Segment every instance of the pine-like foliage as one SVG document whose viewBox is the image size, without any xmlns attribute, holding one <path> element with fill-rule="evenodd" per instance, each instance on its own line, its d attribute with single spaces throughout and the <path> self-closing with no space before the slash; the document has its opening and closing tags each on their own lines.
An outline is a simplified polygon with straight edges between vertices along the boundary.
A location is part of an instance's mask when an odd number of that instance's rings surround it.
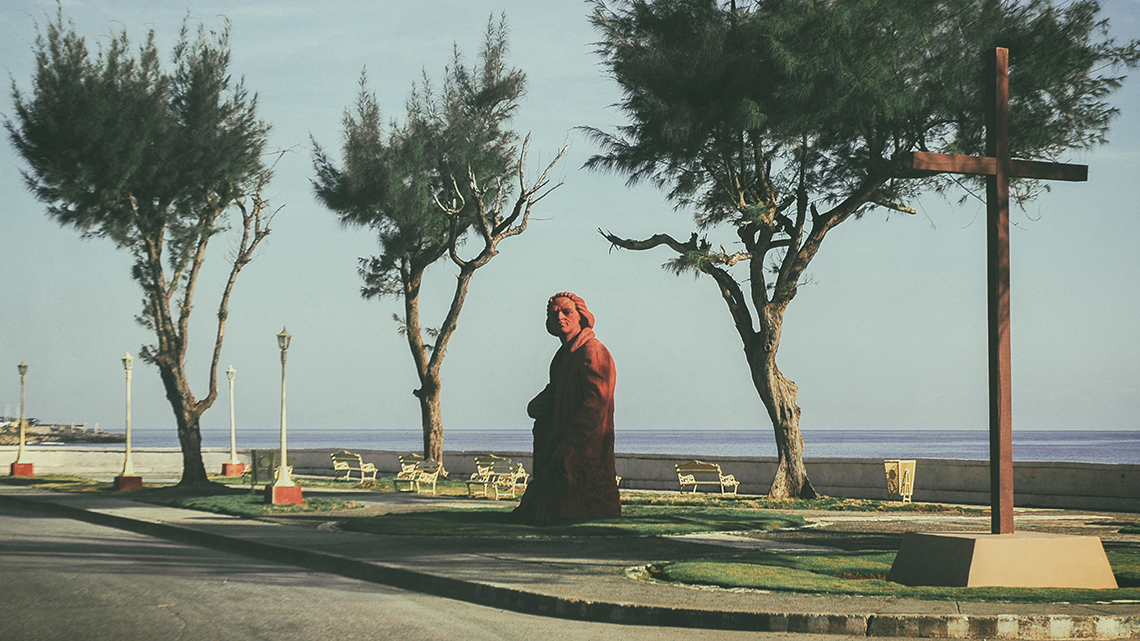
<svg viewBox="0 0 1140 641">
<path fill-rule="evenodd" d="M 393 121 L 385 130 L 376 98 L 369 92 L 363 75 L 357 107 L 343 115 L 344 139 L 341 164 L 337 164 L 314 142 L 315 189 L 318 200 L 335 213 L 344 225 L 368 227 L 376 232 L 381 253 L 359 261 L 364 298 L 391 296 L 403 299 L 404 316 L 394 316 L 411 350 L 421 386 L 413 392 L 420 402 L 424 434 L 424 457 L 441 459 L 443 434 L 440 404 L 440 369 L 474 272 L 497 255 L 499 242 L 525 231 L 532 206 L 548 192 L 546 176 L 566 151 L 564 147 L 536 181 L 527 184 L 524 167 L 529 135 L 519 150 L 515 133 L 506 127 L 517 107 L 524 85 L 524 73 L 506 66 L 507 41 L 505 17 L 497 24 L 489 21 L 478 67 L 466 67 L 457 49 L 438 94 L 426 76 L 422 84 L 412 88 L 403 122 Z M 420 325 L 421 284 L 427 267 L 446 257 L 459 271 L 448 312 L 436 330 Z M 461 258 L 460 249 L 474 257 Z"/>
<path fill-rule="evenodd" d="M 590 130 L 605 152 L 590 159 L 589 166 L 626 174 L 632 182 L 649 179 L 681 204 L 695 204 L 701 226 L 771 218 L 763 211 L 804 189 L 814 203 L 838 203 L 885 174 L 900 153 L 915 150 L 976 154 L 984 151 L 983 54 L 998 46 L 1010 48 L 1011 152 L 1015 158 L 1056 159 L 1069 151 L 1102 142 L 1115 109 L 1103 100 L 1123 79 L 1112 71 L 1138 61 L 1137 43 L 1118 46 L 1107 35 L 1107 22 L 1097 18 L 1097 3 L 1084 0 L 1057 7 L 1046 1 L 1012 2 L 992 0 L 769 0 L 726 7 L 716 0 L 618 1 L 615 10 L 597 2 L 593 20 L 603 35 L 598 50 L 624 94 L 620 106 L 631 122 L 614 132 Z M 879 184 L 855 209 L 880 201 L 895 202 L 933 184 L 907 180 Z"/>
<path fill-rule="evenodd" d="M 335 163 L 314 140 L 315 191 L 318 199 L 338 216 L 344 225 L 370 227 L 377 233 L 381 254 L 362 261 L 363 297 L 398 296 L 404 291 L 400 283 L 446 255 L 453 238 L 452 217 L 437 204 L 463 201 L 470 172 L 482 184 L 509 183 L 517 158 L 517 135 L 506 127 L 523 92 L 525 74 L 506 65 L 507 40 L 505 23 L 489 23 L 479 67 L 468 68 L 456 48 L 452 65 L 446 69 L 443 84 L 438 94 L 427 77 L 414 87 L 407 101 L 404 122 L 394 121 L 385 128 L 375 95 L 368 90 L 366 75 L 362 74 L 360 92 L 355 109 L 343 115 L 344 139 L 341 164 Z M 467 202 L 456 230 L 459 241 L 474 222 L 475 203 Z"/>
<path fill-rule="evenodd" d="M 32 90 L 26 95 L 13 85 L 14 119 L 4 123 L 12 143 L 29 167 L 23 174 L 27 185 L 58 223 L 75 228 L 87 236 L 109 238 L 134 256 L 132 275 L 143 289 L 143 308 L 136 320 L 154 332 L 156 343 L 142 348 L 141 356 L 158 367 L 175 414 L 184 457 L 183 483 L 206 482 L 200 451 L 199 417 L 217 398 L 216 372 L 230 296 L 238 271 L 251 260 L 255 246 L 269 233 L 266 204 L 259 195 L 271 176 L 262 159 L 269 127 L 255 116 L 256 99 L 230 77 L 229 24 L 219 33 L 200 27 L 193 37 L 185 21 L 172 56 L 172 71 L 164 70 L 152 31 L 135 53 L 125 30 L 110 35 L 107 45 L 92 54 L 85 39 L 61 13 L 37 38 L 34 48 L 36 63 Z M 242 234 L 219 306 L 208 395 L 197 400 L 190 390 L 185 371 L 189 321 L 196 283 L 210 238 L 226 230 L 229 210 L 240 209 Z"/>
<path fill-rule="evenodd" d="M 1010 49 L 1010 149 L 1015 158 L 1056 160 L 1069 151 L 1102 142 L 1115 109 L 1104 100 L 1123 79 L 1116 72 L 1140 61 L 1140 44 L 1114 44 L 1093 0 L 1076 0 L 1057 6 L 1046 0 L 733 0 L 595 0 L 592 21 L 602 36 L 597 50 L 623 94 L 619 104 L 629 123 L 614 130 L 587 129 L 603 151 L 586 162 L 589 167 L 626 175 L 630 184 L 649 180 L 679 206 L 693 209 L 697 232 L 684 242 L 662 233 L 637 241 L 604 233 L 614 245 L 639 251 L 665 245 L 676 254 L 664 265 L 669 270 L 711 276 L 726 303 L 744 347 L 753 380 L 775 430 L 779 464 L 770 497 L 815 496 L 803 465 L 796 386 L 781 374 L 775 362 L 786 307 L 796 295 L 800 280 L 832 228 L 877 206 L 914 214 L 905 202 L 923 190 L 944 190 L 965 180 L 939 176 L 922 179 L 903 178 L 902 155 L 916 150 L 971 154 L 984 153 L 986 57 L 996 46 Z M 715 229 L 726 229 L 739 240 L 731 250 L 715 246 L 706 236 Z M 1034 181 L 1022 181 L 1014 194 L 1024 199 L 1035 194 Z"/>
</svg>

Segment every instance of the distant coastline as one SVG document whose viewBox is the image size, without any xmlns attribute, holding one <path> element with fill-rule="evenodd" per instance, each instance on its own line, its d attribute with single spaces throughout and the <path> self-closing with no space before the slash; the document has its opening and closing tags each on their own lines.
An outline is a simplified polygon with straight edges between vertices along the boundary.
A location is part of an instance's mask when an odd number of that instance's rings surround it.
<svg viewBox="0 0 1140 641">
<path fill-rule="evenodd" d="M 834 458 L 931 459 L 988 460 L 988 433 L 984 430 L 804 430 L 806 459 Z M 776 451 L 771 427 L 764 429 L 692 429 L 616 430 L 616 450 L 623 454 L 673 454 L 689 456 L 742 456 L 775 457 Z M 1140 464 L 1140 430 L 1114 431 L 1039 431 L 1014 429 L 1014 461 L 1040 461 Z M 377 428 L 335 429 L 298 426 L 289 428 L 289 447 L 296 449 L 367 449 L 422 452 L 422 433 L 417 425 L 405 429 Z M 444 450 L 454 452 L 530 452 L 534 440 L 528 426 L 515 429 L 452 430 L 445 433 Z M 132 430 L 132 448 L 179 448 L 176 429 L 136 428 Z M 276 449 L 280 444 L 280 429 L 237 426 L 237 447 Z M 203 427 L 202 448 L 230 448 L 230 429 L 218 427 Z M 77 447 L 99 447 L 80 443 Z"/>
<path fill-rule="evenodd" d="M 87 428 L 81 425 L 36 424 L 27 426 L 25 433 L 25 443 L 30 444 L 42 444 L 57 443 L 61 444 L 84 443 L 125 443 L 125 434 L 107 432 L 94 428 Z M 17 421 L 0 427 L 0 445 L 19 445 L 19 430 Z"/>
</svg>

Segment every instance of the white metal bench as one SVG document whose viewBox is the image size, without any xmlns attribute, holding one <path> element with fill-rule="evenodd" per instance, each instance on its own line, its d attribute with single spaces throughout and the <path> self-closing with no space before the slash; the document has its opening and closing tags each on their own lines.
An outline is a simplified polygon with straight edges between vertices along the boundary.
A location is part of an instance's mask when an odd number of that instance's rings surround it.
<svg viewBox="0 0 1140 641">
<path fill-rule="evenodd" d="M 400 470 L 395 477 L 395 481 L 413 481 L 417 472 L 417 466 L 425 458 L 417 454 L 409 454 L 399 457 L 400 466 Z"/>
<path fill-rule="evenodd" d="M 488 496 L 487 487 L 492 480 L 491 475 L 492 469 L 495 464 L 499 462 L 509 462 L 509 460 L 492 454 L 481 456 L 475 458 L 476 471 L 466 481 L 469 499 L 480 496 Z"/>
<path fill-rule="evenodd" d="M 525 491 L 529 480 L 529 476 L 522 463 L 514 463 L 508 459 L 492 455 L 476 457 L 476 471 L 467 482 L 469 497 L 483 496 L 497 500 L 504 497 L 515 498 L 518 491 Z"/>
<path fill-rule="evenodd" d="M 346 451 L 342 451 L 330 454 L 333 462 L 334 476 L 337 480 L 353 480 L 354 473 L 359 477 L 358 482 L 362 483 L 366 480 L 376 481 L 377 469 L 374 464 L 364 462 L 359 454 Z"/>
<path fill-rule="evenodd" d="M 430 485 L 431 493 L 435 494 L 438 477 L 443 471 L 442 465 L 438 462 L 431 459 L 422 459 L 414 463 L 408 463 L 412 466 L 408 469 L 402 469 L 395 479 L 396 490 L 400 490 L 398 483 L 406 481 L 409 485 L 406 491 L 423 492 L 423 487 Z M 404 457 L 401 457 L 401 466 L 404 467 Z"/>
<path fill-rule="evenodd" d="M 679 483 L 681 487 L 680 491 L 684 492 L 687 485 L 693 485 L 692 493 L 696 493 L 699 485 L 711 485 L 718 486 L 722 494 L 730 493 L 736 496 L 739 483 L 732 474 L 724 474 L 718 464 L 694 460 L 689 462 L 675 465 Z"/>
</svg>

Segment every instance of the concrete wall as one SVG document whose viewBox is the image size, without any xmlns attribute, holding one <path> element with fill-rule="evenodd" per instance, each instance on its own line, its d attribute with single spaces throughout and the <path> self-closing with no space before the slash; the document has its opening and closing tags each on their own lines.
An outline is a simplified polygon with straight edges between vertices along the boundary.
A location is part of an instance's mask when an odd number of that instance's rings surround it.
<svg viewBox="0 0 1140 641">
<path fill-rule="evenodd" d="M 1112 510 L 1140 512 L 1140 465 L 1049 462 L 1014 462 L 1015 505 L 1022 506 Z M 989 461 L 965 460 L 919 459 L 916 464 L 914 501 L 945 502 L 989 505 Z M 886 499 L 886 483 L 882 459 L 830 459 L 805 459 L 809 475 L 818 493 L 835 497 Z M 123 469 L 122 447 L 105 449 L 29 446 L 28 452 L 38 474 L 67 473 L 97 477 L 112 477 Z M 624 488 L 678 490 L 674 464 L 691 459 L 683 456 L 626 454 L 617 456 L 617 470 Z M 718 463 L 741 482 L 740 493 L 765 494 L 777 467 L 775 458 L 702 456 L 702 460 Z M 181 470 L 181 453 L 176 449 L 132 450 L 132 460 L 136 473 L 144 477 L 177 478 Z M 288 452 L 294 459 L 294 473 L 302 475 L 332 475 L 331 449 L 299 449 Z M 474 471 L 474 457 L 488 452 L 447 451 L 443 461 L 452 478 L 464 479 Z M 399 470 L 398 456 L 407 452 L 379 450 L 355 450 L 368 462 L 374 463 L 384 476 Z M 209 472 L 219 471 L 229 456 L 228 449 L 207 449 L 202 454 Z M 494 452 L 524 464 L 529 471 L 533 467 L 529 452 Z M 15 460 L 16 447 L 0 447 L 0 461 Z M 249 463 L 249 450 L 241 450 L 238 457 Z M 0 465 L 0 475 L 9 473 L 7 464 Z"/>
</svg>

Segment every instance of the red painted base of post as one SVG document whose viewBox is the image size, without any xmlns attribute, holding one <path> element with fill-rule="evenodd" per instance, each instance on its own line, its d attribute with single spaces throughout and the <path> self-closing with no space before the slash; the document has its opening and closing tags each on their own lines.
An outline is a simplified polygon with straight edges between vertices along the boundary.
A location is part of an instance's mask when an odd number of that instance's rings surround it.
<svg viewBox="0 0 1140 641">
<path fill-rule="evenodd" d="M 10 475 L 14 477 L 29 477 L 34 476 L 34 463 L 14 463 L 11 464 Z"/>
<path fill-rule="evenodd" d="M 227 477 L 239 477 L 243 475 L 247 464 L 241 462 L 237 463 L 230 463 L 223 463 L 222 470 L 222 476 Z"/>
<path fill-rule="evenodd" d="M 114 489 L 117 491 L 129 491 L 138 490 L 143 488 L 143 481 L 141 476 L 131 475 L 119 475 L 114 478 Z"/>
<path fill-rule="evenodd" d="M 302 491 L 301 485 L 286 486 L 275 486 L 271 485 L 266 487 L 265 494 L 265 502 L 271 504 L 294 504 L 299 505 L 303 504 Z"/>
</svg>

